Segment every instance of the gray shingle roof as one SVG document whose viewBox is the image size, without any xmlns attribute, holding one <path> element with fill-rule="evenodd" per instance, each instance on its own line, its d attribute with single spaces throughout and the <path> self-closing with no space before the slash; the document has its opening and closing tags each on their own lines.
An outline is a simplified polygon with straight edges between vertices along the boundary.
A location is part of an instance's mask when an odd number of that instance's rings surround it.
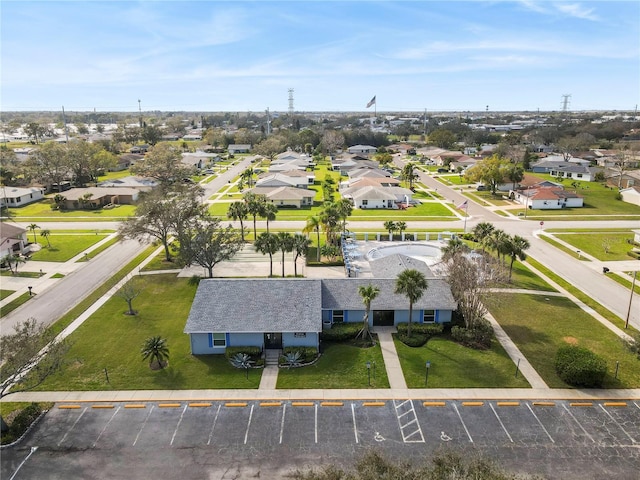
<svg viewBox="0 0 640 480">
<path fill-rule="evenodd" d="M 434 276 L 427 264 L 424 262 L 415 258 L 400 254 L 395 254 L 369 261 L 373 277 L 378 278 L 396 278 L 398 274 L 407 269 L 414 269 L 423 273 L 426 277 L 430 277 Z"/>
<path fill-rule="evenodd" d="M 186 333 L 225 332 L 320 332 L 322 327 L 321 314 L 321 284 L 319 279 L 204 279 L 200 282 L 184 331 Z"/>
<path fill-rule="evenodd" d="M 408 310 L 408 301 L 405 296 L 394 294 L 396 279 L 363 279 L 347 278 L 343 279 L 322 279 L 322 309 L 343 310 L 349 309 L 360 310 L 365 309 L 358 291 L 358 286 L 371 284 L 379 288 L 380 292 L 371 305 L 372 310 Z M 445 280 L 434 278 L 428 278 L 428 289 L 424 292 L 423 297 L 414 304 L 414 309 L 435 309 L 452 310 L 456 308 L 456 303 Z"/>
</svg>

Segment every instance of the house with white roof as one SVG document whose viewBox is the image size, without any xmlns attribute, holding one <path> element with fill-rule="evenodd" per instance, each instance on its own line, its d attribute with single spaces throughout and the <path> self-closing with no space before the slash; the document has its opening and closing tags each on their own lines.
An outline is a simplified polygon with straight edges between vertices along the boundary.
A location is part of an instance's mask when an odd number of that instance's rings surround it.
<svg viewBox="0 0 640 480">
<path fill-rule="evenodd" d="M 254 194 L 265 195 L 267 201 L 272 203 L 279 208 L 285 208 L 289 207 L 296 208 L 310 207 L 313 206 L 313 202 L 316 192 L 305 188 L 298 188 L 290 186 L 275 186 L 271 187 L 265 186 L 258 186 L 250 190 Z"/>
<path fill-rule="evenodd" d="M 288 170 L 288 171 L 273 173 L 269 172 L 261 175 L 256 183 L 257 186 L 291 186 L 299 188 L 306 188 L 310 185 L 313 185 L 315 180 L 315 174 L 312 172 L 308 172 L 300 170 Z"/>
<path fill-rule="evenodd" d="M 634 204 L 640 206 L 640 185 L 634 185 L 623 189 L 619 192 L 623 201 L 627 203 Z"/>
<path fill-rule="evenodd" d="M 15 254 L 20 254 L 25 253 L 28 242 L 26 229 L 17 225 L 4 222 L 1 222 L 0 227 L 0 258 L 3 258 L 8 255 Z"/>
<path fill-rule="evenodd" d="M 0 192 L 0 207 L 20 207 L 44 199 L 45 188 L 41 187 L 26 187 L 26 188 L 6 186 L 2 186 Z"/>
<path fill-rule="evenodd" d="M 376 147 L 369 145 L 355 145 L 347 148 L 347 152 L 351 154 L 358 154 L 371 155 L 377 153 L 377 147 Z"/>
<path fill-rule="evenodd" d="M 584 198 L 575 192 L 566 190 L 560 185 L 550 183 L 546 181 L 544 185 L 537 184 L 525 189 L 511 190 L 509 197 L 530 209 L 536 209 L 543 210 L 569 208 L 578 208 L 584 206 Z"/>
</svg>

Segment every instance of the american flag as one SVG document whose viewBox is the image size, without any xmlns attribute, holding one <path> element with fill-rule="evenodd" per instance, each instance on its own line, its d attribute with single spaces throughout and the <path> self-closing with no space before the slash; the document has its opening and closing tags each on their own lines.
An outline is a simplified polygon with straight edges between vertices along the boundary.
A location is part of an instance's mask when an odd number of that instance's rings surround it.
<svg viewBox="0 0 640 480">
<path fill-rule="evenodd" d="M 468 205 L 468 200 L 465 200 L 463 203 L 457 206 L 458 209 L 466 208 Z"/>
<path fill-rule="evenodd" d="M 376 97 L 374 94 L 374 97 L 367 103 L 366 108 L 368 108 L 375 104 L 376 104 Z"/>
</svg>

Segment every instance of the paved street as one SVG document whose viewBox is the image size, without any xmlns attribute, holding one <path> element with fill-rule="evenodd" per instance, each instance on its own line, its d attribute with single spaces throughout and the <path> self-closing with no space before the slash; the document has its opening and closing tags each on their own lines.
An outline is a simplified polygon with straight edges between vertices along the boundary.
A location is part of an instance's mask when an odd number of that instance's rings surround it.
<svg viewBox="0 0 640 480">
<path fill-rule="evenodd" d="M 185 401 L 109 403 L 62 403 L 55 406 L 18 447 L 2 451 L 2 478 L 22 479 L 39 478 L 167 478 L 282 478 L 286 472 L 310 463 L 349 464 L 356 455 L 373 448 L 396 458 L 420 460 L 437 451 L 485 452 L 510 469 L 542 474 L 552 479 L 602 478 L 635 479 L 640 468 L 640 403 L 636 401 L 558 401 L 416 400 L 398 399 L 381 401 L 363 400 L 299 401 Z"/>
</svg>

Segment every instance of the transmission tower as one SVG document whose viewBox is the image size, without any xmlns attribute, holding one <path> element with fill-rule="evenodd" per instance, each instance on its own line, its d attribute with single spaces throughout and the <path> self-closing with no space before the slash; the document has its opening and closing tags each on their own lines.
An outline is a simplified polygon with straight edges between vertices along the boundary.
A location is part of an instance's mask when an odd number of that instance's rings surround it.
<svg viewBox="0 0 640 480">
<path fill-rule="evenodd" d="M 294 111 L 294 89 L 289 87 L 288 92 L 288 112 L 290 117 L 293 117 Z"/>
<path fill-rule="evenodd" d="M 562 112 L 566 114 L 568 110 L 568 107 L 570 102 L 571 94 L 563 94 L 562 97 Z"/>
</svg>

